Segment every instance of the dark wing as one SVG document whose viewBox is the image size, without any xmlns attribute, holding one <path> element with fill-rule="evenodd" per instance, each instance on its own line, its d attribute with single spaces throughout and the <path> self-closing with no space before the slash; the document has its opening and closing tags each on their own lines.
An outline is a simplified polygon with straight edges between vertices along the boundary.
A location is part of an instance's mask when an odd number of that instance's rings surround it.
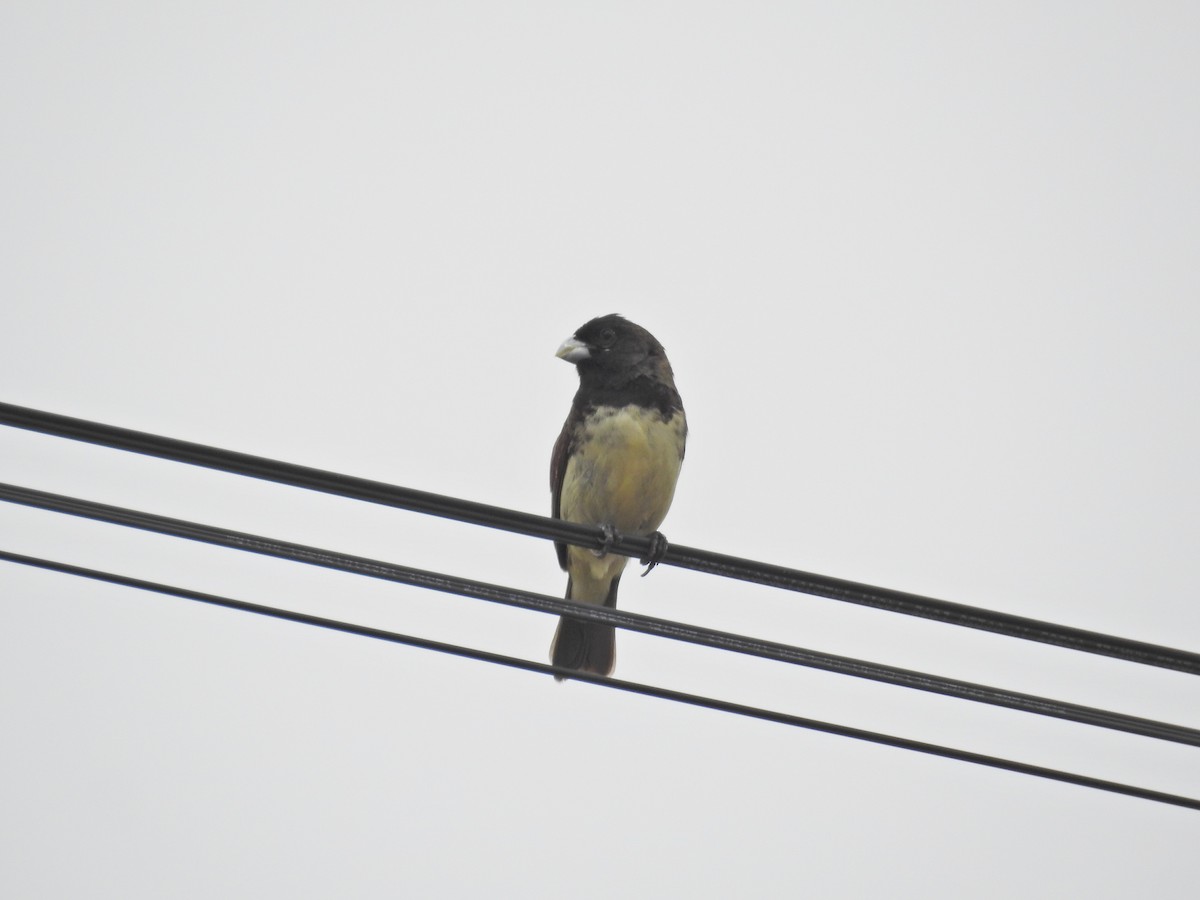
<svg viewBox="0 0 1200 900">
<path fill-rule="evenodd" d="M 560 509 L 561 492 L 569 458 L 574 448 L 577 425 L 580 417 L 577 407 L 573 406 L 553 449 L 550 470 L 550 484 L 552 495 L 552 518 L 561 518 Z M 565 572 L 567 568 L 567 545 L 556 541 L 555 546 L 560 566 Z"/>
</svg>

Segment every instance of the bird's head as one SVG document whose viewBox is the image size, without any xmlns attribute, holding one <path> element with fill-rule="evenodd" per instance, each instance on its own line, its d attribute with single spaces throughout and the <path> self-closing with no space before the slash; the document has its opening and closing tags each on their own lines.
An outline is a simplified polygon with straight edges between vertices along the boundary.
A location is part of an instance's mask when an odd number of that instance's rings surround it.
<svg viewBox="0 0 1200 900">
<path fill-rule="evenodd" d="M 577 366 L 582 378 L 598 376 L 606 380 L 617 378 L 633 378 L 641 375 L 655 377 L 670 376 L 670 370 L 663 347 L 648 331 L 615 313 L 593 319 L 582 326 L 560 346 L 555 355 Z"/>
</svg>

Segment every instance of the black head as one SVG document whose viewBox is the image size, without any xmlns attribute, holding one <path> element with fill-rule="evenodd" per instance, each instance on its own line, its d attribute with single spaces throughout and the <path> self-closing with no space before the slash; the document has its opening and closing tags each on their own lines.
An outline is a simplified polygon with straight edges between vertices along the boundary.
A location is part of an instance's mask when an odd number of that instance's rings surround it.
<svg viewBox="0 0 1200 900">
<path fill-rule="evenodd" d="M 593 319 L 582 326 L 559 349 L 558 356 L 576 365 L 582 374 L 588 371 L 601 371 L 609 373 L 649 374 L 657 360 L 666 361 L 666 356 L 662 346 L 648 331 L 616 314 L 611 314 Z"/>
<path fill-rule="evenodd" d="M 591 320 L 577 330 L 573 336 L 562 344 L 557 353 L 559 357 L 577 366 L 584 394 L 599 402 L 612 400 L 625 395 L 645 405 L 674 408 L 679 405 L 671 368 L 662 345 L 648 331 L 616 314 L 611 314 Z"/>
</svg>

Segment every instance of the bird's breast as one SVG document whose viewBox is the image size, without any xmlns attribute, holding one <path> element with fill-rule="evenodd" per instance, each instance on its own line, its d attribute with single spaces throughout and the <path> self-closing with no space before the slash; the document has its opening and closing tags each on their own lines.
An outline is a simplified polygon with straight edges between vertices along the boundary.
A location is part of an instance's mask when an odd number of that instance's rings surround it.
<svg viewBox="0 0 1200 900">
<path fill-rule="evenodd" d="M 658 528 L 670 507 L 682 461 L 686 430 L 684 414 L 679 410 L 666 420 L 657 410 L 636 406 L 598 407 L 581 422 L 578 438 L 564 474 L 559 512 L 565 520 L 597 525 L 611 525 L 619 532 L 635 535 L 649 534 Z"/>
</svg>

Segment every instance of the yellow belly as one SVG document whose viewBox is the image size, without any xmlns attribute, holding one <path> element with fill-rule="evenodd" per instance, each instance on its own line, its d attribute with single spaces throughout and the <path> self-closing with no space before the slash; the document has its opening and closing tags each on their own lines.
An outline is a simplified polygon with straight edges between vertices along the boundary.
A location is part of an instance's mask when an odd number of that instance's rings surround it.
<svg viewBox="0 0 1200 900">
<path fill-rule="evenodd" d="M 682 461 L 685 433 L 685 420 L 681 411 L 665 422 L 656 412 L 635 407 L 601 407 L 587 424 L 567 465 L 560 497 L 560 514 L 563 519 L 593 525 L 609 525 L 626 535 L 646 535 L 656 530 L 662 522 L 671 504 Z"/>
</svg>

